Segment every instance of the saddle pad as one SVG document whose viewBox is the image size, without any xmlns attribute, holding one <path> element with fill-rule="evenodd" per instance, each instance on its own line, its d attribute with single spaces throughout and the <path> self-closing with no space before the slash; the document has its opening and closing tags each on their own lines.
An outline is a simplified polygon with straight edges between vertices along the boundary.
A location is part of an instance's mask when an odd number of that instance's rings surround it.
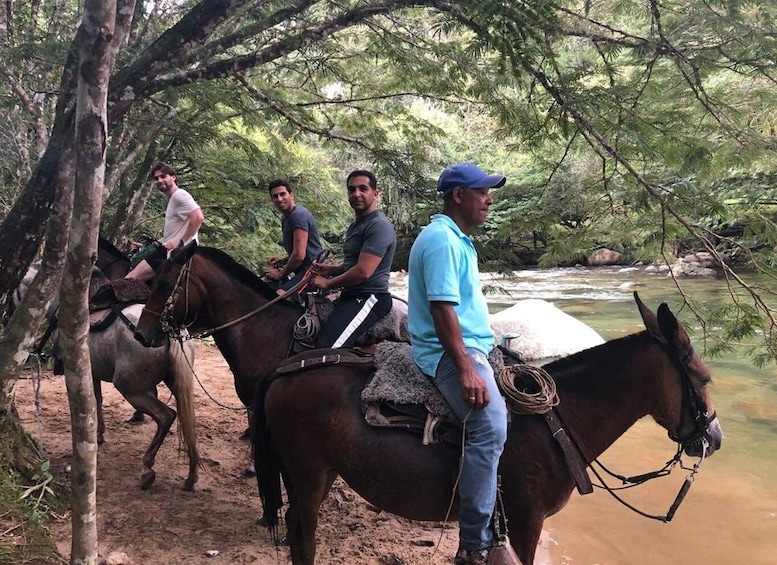
<svg viewBox="0 0 777 565">
<path fill-rule="evenodd" d="M 375 358 L 376 372 L 362 392 L 362 401 L 366 404 L 385 401 L 397 404 L 423 404 L 431 414 L 440 416 L 456 418 L 445 400 L 431 381 L 420 370 L 414 362 L 410 345 L 405 343 L 391 342 L 382 342 L 376 347 Z"/>
<path fill-rule="evenodd" d="M 91 301 L 91 310 L 97 310 L 103 308 L 108 308 L 117 303 L 145 303 L 151 291 L 150 287 L 144 282 L 136 279 L 118 279 L 104 284 L 99 287 Z"/>
</svg>

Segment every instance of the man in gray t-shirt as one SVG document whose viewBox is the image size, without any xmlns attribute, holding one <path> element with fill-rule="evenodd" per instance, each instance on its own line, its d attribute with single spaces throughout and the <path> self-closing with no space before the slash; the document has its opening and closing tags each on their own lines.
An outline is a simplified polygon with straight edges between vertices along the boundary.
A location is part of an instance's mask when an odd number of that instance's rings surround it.
<svg viewBox="0 0 777 565">
<path fill-rule="evenodd" d="M 321 254 L 322 250 L 317 223 L 308 209 L 295 203 L 294 196 L 288 182 L 279 179 L 270 182 L 268 188 L 271 200 L 282 216 L 282 245 L 287 252 L 287 257 L 272 257 L 268 259 L 269 268 L 265 269 L 265 276 L 270 280 L 280 281 L 279 294 L 283 294 L 298 284 L 312 264 Z M 300 291 L 295 291 L 292 295 L 293 299 L 302 302 Z"/>
<path fill-rule="evenodd" d="M 352 347 L 356 340 L 392 309 L 392 299 L 388 289 L 389 276 L 396 245 L 396 238 L 393 225 L 377 208 L 378 189 L 375 175 L 369 171 L 357 170 L 349 174 L 346 182 L 349 202 L 357 217 L 348 229 L 343 247 L 344 259 L 342 263 L 335 265 L 314 263 L 314 271 L 317 275 L 312 283 L 316 288 L 326 289 L 343 288 L 341 294 L 335 304 L 335 310 L 321 330 L 316 343 L 316 347 Z"/>
</svg>

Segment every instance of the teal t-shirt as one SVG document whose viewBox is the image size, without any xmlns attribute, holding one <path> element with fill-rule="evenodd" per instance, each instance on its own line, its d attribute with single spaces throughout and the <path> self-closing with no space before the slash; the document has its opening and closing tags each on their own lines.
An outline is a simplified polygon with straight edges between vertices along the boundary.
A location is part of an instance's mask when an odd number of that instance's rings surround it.
<svg viewBox="0 0 777 565">
<path fill-rule="evenodd" d="M 434 376 L 444 350 L 436 334 L 429 304 L 433 301 L 452 302 L 460 324 L 465 347 L 477 349 L 488 356 L 494 344 L 494 335 L 489 324 L 487 303 L 483 295 L 478 271 L 477 254 L 472 242 L 449 217 L 443 214 L 436 214 L 432 221 L 419 235 L 411 248 L 408 271 L 409 282 L 408 305 L 408 322 L 414 359 L 425 374 Z"/>
</svg>

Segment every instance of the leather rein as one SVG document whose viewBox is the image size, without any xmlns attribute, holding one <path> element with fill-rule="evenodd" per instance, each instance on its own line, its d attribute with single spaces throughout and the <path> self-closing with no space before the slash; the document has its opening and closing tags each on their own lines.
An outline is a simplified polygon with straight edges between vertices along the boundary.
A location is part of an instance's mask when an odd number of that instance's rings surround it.
<svg viewBox="0 0 777 565">
<path fill-rule="evenodd" d="M 180 336 L 180 327 L 185 328 L 193 324 L 194 320 L 188 324 L 177 325 L 172 314 L 179 295 L 182 290 L 188 296 L 188 287 L 191 270 L 191 257 L 180 269 L 175 285 L 161 312 L 157 312 L 144 307 L 143 311 L 158 319 L 163 332 L 177 339 L 186 340 L 208 337 L 216 332 L 237 324 L 265 310 L 271 306 L 286 298 L 286 296 L 307 285 L 314 275 L 310 272 L 296 284 L 286 291 L 286 295 L 280 295 L 259 307 L 235 319 L 218 326 L 184 336 Z M 188 298 L 186 302 L 188 311 Z M 186 313 L 183 318 L 186 319 Z"/>
<path fill-rule="evenodd" d="M 692 346 L 684 356 L 669 344 L 664 337 L 651 332 L 649 336 L 662 347 L 679 371 L 683 392 L 681 414 L 693 413 L 693 430 L 685 436 L 680 433 L 683 424 L 682 416 L 676 430 L 668 433 L 670 439 L 677 443 L 677 450 L 674 456 L 658 471 L 627 477 L 614 473 L 605 467 L 597 457 L 591 464 L 591 470 L 602 485 L 594 485 L 607 491 L 620 503 L 641 516 L 666 523 L 670 522 L 688 493 L 695 477 L 704 460 L 708 444 L 706 433 L 707 427 L 717 416 L 715 412 L 707 417 L 707 405 L 701 397 L 691 381 L 688 367 L 693 359 L 694 352 Z M 689 473 L 665 515 L 648 514 L 625 501 L 614 492 L 617 490 L 622 490 L 640 485 L 652 479 L 669 475 L 677 465 Z M 682 461 L 682 454 L 684 449 L 697 443 L 702 443 L 701 455 L 698 462 L 691 467 L 686 467 Z M 593 466 L 594 462 L 606 473 L 622 482 L 623 486 L 613 488 L 607 485 L 602 477 Z"/>
<path fill-rule="evenodd" d="M 679 444 L 675 455 L 659 470 L 631 477 L 623 476 L 612 472 L 596 458 L 588 465 L 600 483 L 592 486 L 604 489 L 623 505 L 641 516 L 667 523 L 671 521 L 688 492 L 705 457 L 708 441 L 705 435 L 707 427 L 717 417 L 715 412 L 707 416 L 707 406 L 693 385 L 687 368 L 695 355 L 692 347 L 682 357 L 662 336 L 651 333 L 651 338 L 661 345 L 680 372 L 682 387 L 682 399 L 681 414 L 693 413 L 694 429 L 683 438 L 681 431 L 683 420 L 679 422 L 676 430 L 668 432 L 669 438 Z M 665 515 L 655 515 L 644 512 L 622 499 L 615 491 L 635 487 L 655 478 L 667 476 L 678 465 L 689 473 Z M 682 453 L 685 448 L 697 443 L 702 443 L 700 460 L 691 467 L 686 467 L 682 462 Z M 610 487 L 596 469 L 594 463 L 612 477 L 622 481 L 623 485 L 619 487 Z M 579 466 L 577 472 L 572 471 L 581 495 L 592 491 L 581 488 L 580 471 Z M 578 443 L 573 441 L 580 458 L 584 458 Z M 582 469 L 583 485 L 588 479 L 584 469 Z M 556 414 L 562 422 L 558 425 L 563 431 L 563 421 L 560 414 Z"/>
</svg>

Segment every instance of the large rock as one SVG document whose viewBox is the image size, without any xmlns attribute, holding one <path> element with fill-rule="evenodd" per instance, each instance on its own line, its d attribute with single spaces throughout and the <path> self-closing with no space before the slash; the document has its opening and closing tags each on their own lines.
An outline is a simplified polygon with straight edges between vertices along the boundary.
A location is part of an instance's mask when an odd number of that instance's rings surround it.
<svg viewBox="0 0 777 565">
<path fill-rule="evenodd" d="M 505 334 L 516 335 L 509 342 L 510 349 L 519 352 L 526 361 L 542 361 L 563 356 L 604 343 L 604 339 L 593 329 L 557 308 L 552 303 L 538 299 L 527 299 L 519 302 L 507 309 L 490 316 L 490 323 L 498 343 L 502 343 L 502 338 Z"/>
<path fill-rule="evenodd" d="M 678 259 L 671 269 L 672 273 L 675 277 L 715 277 L 720 269 L 720 265 L 710 252 L 694 252 Z M 730 258 L 724 254 L 720 254 L 721 259 L 727 264 L 731 263 Z"/>
<path fill-rule="evenodd" d="M 588 266 L 598 266 L 617 265 L 621 263 L 622 259 L 622 254 L 616 251 L 604 248 L 596 250 L 587 258 Z"/>
</svg>

